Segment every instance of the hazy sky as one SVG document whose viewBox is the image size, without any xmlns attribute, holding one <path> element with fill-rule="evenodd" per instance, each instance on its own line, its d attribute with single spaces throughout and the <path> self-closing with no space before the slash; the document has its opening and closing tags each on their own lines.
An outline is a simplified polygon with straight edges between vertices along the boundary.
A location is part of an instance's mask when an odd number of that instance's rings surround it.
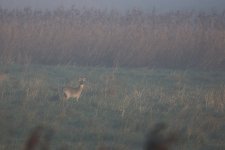
<svg viewBox="0 0 225 150">
<path fill-rule="evenodd" d="M 37 8 L 50 9 L 62 6 L 65 8 L 72 7 L 70 6 L 74 5 L 78 7 L 94 7 L 101 8 L 125 10 L 135 8 L 146 10 L 152 10 L 154 7 L 157 11 L 178 10 L 182 10 L 186 9 L 191 10 L 193 9 L 198 10 L 223 10 L 225 9 L 225 0 L 0 0 L 0 6 L 3 8 L 22 8 L 30 6 L 30 7 Z"/>
</svg>

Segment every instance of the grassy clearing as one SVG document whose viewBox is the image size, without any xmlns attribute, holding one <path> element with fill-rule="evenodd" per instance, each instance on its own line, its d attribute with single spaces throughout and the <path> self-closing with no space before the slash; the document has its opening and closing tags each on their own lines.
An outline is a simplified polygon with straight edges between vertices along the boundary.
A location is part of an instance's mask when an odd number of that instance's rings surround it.
<svg viewBox="0 0 225 150">
<path fill-rule="evenodd" d="M 84 68 L 68 66 L 31 66 L 9 65 L 0 67 L 1 73 L 0 80 L 0 149 L 22 149 L 31 129 L 39 125 L 44 126 L 53 130 L 54 134 L 50 143 L 50 149 L 57 149 L 63 148 L 74 149 L 99 149 L 105 146 L 118 150 L 133 149 L 142 149 L 143 142 L 147 131 L 157 122 L 165 122 L 169 126 L 168 130 L 176 131 L 180 132 L 180 137 L 184 142 L 178 144 L 175 148 L 184 150 L 193 149 L 225 149 L 224 141 L 225 137 L 223 133 L 225 130 L 224 123 L 225 115 L 225 72 L 207 72 L 188 70 L 183 71 L 177 70 L 170 70 L 124 69 L 92 68 L 84 67 Z M 77 79 L 81 76 L 85 76 L 87 79 L 86 87 L 81 97 L 79 102 L 72 100 L 61 102 L 61 88 L 68 83 L 76 87 Z"/>
</svg>

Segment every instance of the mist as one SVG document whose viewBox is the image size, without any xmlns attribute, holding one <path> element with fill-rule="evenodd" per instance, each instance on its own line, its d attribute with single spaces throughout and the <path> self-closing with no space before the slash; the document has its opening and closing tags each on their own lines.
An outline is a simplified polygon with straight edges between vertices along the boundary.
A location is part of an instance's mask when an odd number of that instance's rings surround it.
<svg viewBox="0 0 225 150">
<path fill-rule="evenodd" d="M 66 8 L 70 8 L 74 6 L 78 8 L 90 8 L 105 9 L 109 10 L 113 9 L 121 11 L 126 11 L 133 8 L 142 10 L 143 11 L 152 11 L 153 9 L 159 12 L 175 11 L 180 10 L 187 10 L 208 11 L 220 11 L 224 10 L 225 6 L 225 1 L 223 0 L 219 0 L 213 1 L 215 0 L 163 0 L 131 0 L 127 1 L 115 0 L 18 0 L 2 0 L 0 1 L 0 5 L 2 8 L 13 9 L 22 9 L 26 7 L 30 7 L 36 9 L 50 9 L 48 10 L 54 9 L 60 7 Z"/>
</svg>

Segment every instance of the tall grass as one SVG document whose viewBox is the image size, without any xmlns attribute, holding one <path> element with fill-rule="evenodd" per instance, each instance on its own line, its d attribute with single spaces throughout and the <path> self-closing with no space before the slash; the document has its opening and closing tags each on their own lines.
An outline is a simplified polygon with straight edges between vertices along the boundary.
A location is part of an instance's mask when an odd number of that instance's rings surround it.
<svg viewBox="0 0 225 150">
<path fill-rule="evenodd" d="M 220 68 L 225 68 L 225 13 L 214 13 L 184 12 L 180 11 L 161 14 L 153 12 L 149 13 L 145 13 L 138 10 L 132 10 L 123 14 L 116 11 L 105 11 L 93 9 L 79 9 L 73 8 L 66 10 L 61 8 L 51 11 L 36 11 L 29 8 L 22 10 L 9 10 L 0 8 L 0 60 L 2 64 L 20 63 L 25 64 L 33 63 L 38 64 L 73 64 L 87 66 L 112 66 L 135 67 L 148 67 L 153 68 L 157 67 L 168 68 L 201 68 L 205 69 Z"/>
<path fill-rule="evenodd" d="M 109 68 L 57 66 L 39 66 L 29 65 L 25 72 L 23 66 L 17 65 L 9 65 L 6 67 L 0 66 L 1 70 L 6 73 L 1 73 L 3 77 L 0 83 L 0 134 L 0 145 L 1 149 L 24 149 L 24 144 L 29 148 L 32 144 L 32 137 L 40 136 L 40 145 L 45 145 L 49 143 L 50 149 L 73 149 L 94 149 L 98 150 L 105 145 L 108 149 L 131 150 L 142 149 L 145 135 L 148 130 L 157 122 L 166 122 L 168 125 L 168 131 L 172 131 L 180 133 L 178 138 L 184 140 L 184 143 L 175 143 L 175 148 L 185 150 L 194 149 L 198 150 L 203 149 L 224 149 L 225 145 L 224 143 L 225 137 L 221 133 L 225 130 L 224 125 L 225 99 L 225 87 L 224 72 L 218 72 L 190 71 L 192 70 L 183 71 L 148 69 L 121 69 L 113 70 Z M 63 101 L 61 96 L 62 92 L 62 88 L 69 80 L 73 86 L 77 86 L 76 80 L 81 74 L 85 74 L 87 79 L 84 91 L 79 101 L 73 100 Z M 52 135 L 51 141 L 45 139 Z M 30 132 L 34 127 L 34 132 Z M 30 137 L 30 141 L 25 142 Z M 37 130 L 40 134 L 36 135 Z"/>
</svg>

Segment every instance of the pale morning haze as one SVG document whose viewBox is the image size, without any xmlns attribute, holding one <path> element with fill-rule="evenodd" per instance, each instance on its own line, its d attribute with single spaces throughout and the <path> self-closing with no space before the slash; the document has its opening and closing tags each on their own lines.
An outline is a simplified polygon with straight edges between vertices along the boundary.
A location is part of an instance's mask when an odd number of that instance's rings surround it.
<svg viewBox="0 0 225 150">
<path fill-rule="evenodd" d="M 225 7 L 225 0 L 125 0 L 72 0 L 1 0 L 0 2 L 0 6 L 4 8 L 19 8 L 30 7 L 38 9 L 50 9 L 60 7 L 69 8 L 73 5 L 77 7 L 84 7 L 89 8 L 87 7 L 106 9 L 110 9 L 125 10 L 134 8 L 143 10 L 148 11 L 154 9 L 160 12 L 162 11 L 179 10 L 198 10 L 209 11 L 214 10 L 220 11 L 224 9 Z"/>
<path fill-rule="evenodd" d="M 225 150 L 225 0 L 0 0 L 0 150 Z"/>
</svg>

